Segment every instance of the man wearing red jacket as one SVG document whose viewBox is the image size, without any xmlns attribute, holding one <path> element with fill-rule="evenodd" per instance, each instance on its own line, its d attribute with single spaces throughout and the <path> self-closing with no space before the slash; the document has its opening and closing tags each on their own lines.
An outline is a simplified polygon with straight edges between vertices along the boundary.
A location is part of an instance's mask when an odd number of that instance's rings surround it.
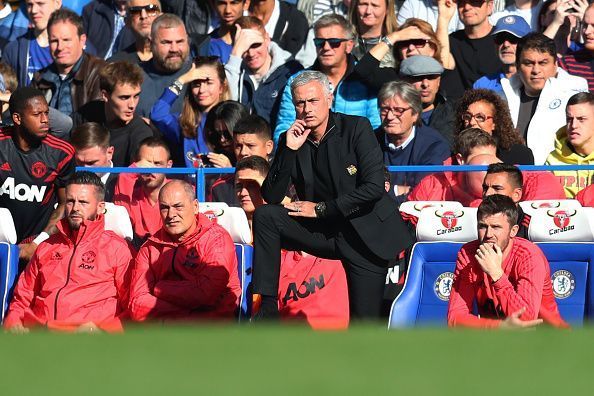
<svg viewBox="0 0 594 396">
<path fill-rule="evenodd" d="M 227 231 L 198 212 L 198 204 L 193 187 L 182 180 L 172 180 L 162 187 L 159 194 L 159 204 L 163 226 L 157 233 L 149 238 L 141 248 L 135 260 L 130 291 L 130 310 L 132 318 L 137 321 L 143 321 L 149 319 L 178 319 L 231 318 L 237 310 L 241 289 L 237 269 L 237 261 L 234 244 Z"/>
<path fill-rule="evenodd" d="M 556 327 L 568 327 L 561 317 L 552 291 L 549 263 L 540 249 L 532 243 L 516 236 L 518 229 L 516 222 L 518 215 L 517 207 L 511 198 L 497 194 L 486 197 L 478 208 L 477 218 L 479 239 L 463 245 L 458 255 L 453 286 L 451 291 L 448 309 L 448 325 L 453 326 L 461 326 L 491 328 L 496 327 L 530 327 L 545 322 Z M 479 316 L 472 315 L 472 309 L 475 302 L 478 309 Z"/>
<path fill-rule="evenodd" d="M 25 270 L 19 278 L 4 326 L 12 332 L 27 332 L 30 327 L 41 324 L 53 329 L 95 332 L 100 330 L 117 331 L 122 329 L 121 319 L 126 316 L 129 280 L 128 271 L 132 256 L 127 243 L 113 232 L 104 230 L 104 185 L 96 174 L 89 172 L 78 172 L 67 182 L 65 217 L 57 225 L 58 231 L 39 245 Z"/>
</svg>

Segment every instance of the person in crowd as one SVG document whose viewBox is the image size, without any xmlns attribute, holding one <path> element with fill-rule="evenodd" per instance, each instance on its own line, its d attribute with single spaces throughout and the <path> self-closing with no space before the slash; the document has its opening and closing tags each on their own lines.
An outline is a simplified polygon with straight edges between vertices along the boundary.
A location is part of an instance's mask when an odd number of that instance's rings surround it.
<svg viewBox="0 0 594 396">
<path fill-rule="evenodd" d="M 337 258 L 342 260 L 348 277 L 350 313 L 353 318 L 378 318 L 381 312 L 384 285 L 388 261 L 411 244 L 406 227 L 397 211 L 396 205 L 384 189 L 383 163 L 379 146 L 373 136 L 369 121 L 361 117 L 330 112 L 332 91 L 327 75 L 316 71 L 304 71 L 293 80 L 291 88 L 297 115 L 295 123 L 279 140 L 279 145 L 270 171 L 262 187 L 262 196 L 269 204 L 257 208 L 254 217 L 254 256 L 253 281 L 254 293 L 262 295 L 262 304 L 257 316 L 260 320 L 278 316 L 278 286 L 280 270 L 280 250 L 290 244 L 292 249 L 310 252 L 319 257 Z M 283 206 L 279 206 L 292 182 L 300 200 Z"/>
<path fill-rule="evenodd" d="M 92 44 L 96 51 L 96 56 L 100 58 L 107 59 L 119 51 L 129 46 L 135 42 L 135 38 L 133 32 L 126 24 L 127 0 L 97 0 L 90 2 L 84 6 L 82 14 L 83 23 L 88 42 Z"/>
<path fill-rule="evenodd" d="M 225 69 L 231 92 L 231 99 L 239 101 L 251 110 L 249 111 L 265 118 L 271 125 L 275 125 L 284 88 L 290 76 L 302 69 L 301 65 L 293 59 L 291 54 L 272 42 L 261 21 L 254 17 L 243 17 L 238 20 L 233 49 Z"/>
<path fill-rule="evenodd" d="M 350 0 L 299 0 L 297 4 L 298 9 L 304 13 L 310 25 L 312 25 L 321 17 L 328 14 L 338 14 L 348 19 L 348 15 Z"/>
<path fill-rule="evenodd" d="M 51 14 L 56 10 L 60 9 L 62 5 L 62 0 L 25 0 L 26 8 L 30 23 L 30 29 L 23 35 L 18 38 L 14 41 L 8 43 L 2 52 L 2 61 L 11 66 L 17 74 L 18 80 L 18 86 L 23 87 L 28 86 L 33 79 L 35 73 L 48 66 L 53 62 L 50 52 L 47 25 Z"/>
<path fill-rule="evenodd" d="M 141 88 L 143 81 L 143 74 L 141 69 L 136 65 L 123 61 L 110 63 L 103 67 L 99 73 L 99 84 L 101 95 L 101 100 L 90 101 L 73 115 L 75 125 L 79 125 L 85 122 L 96 122 L 108 129 L 110 133 L 110 145 L 115 148 L 112 159 L 114 166 L 128 166 L 132 161 L 141 141 L 147 137 L 153 136 L 155 132 L 144 121 L 141 117 L 135 114 L 141 92 Z"/>
<path fill-rule="evenodd" d="M 34 253 L 36 247 L 52 233 L 55 225 L 63 214 L 65 202 L 65 184 L 74 171 L 74 149 L 69 143 L 49 134 L 49 107 L 42 92 L 30 87 L 16 89 L 8 102 L 14 126 L 2 129 L 0 133 L 0 206 L 10 211 L 15 225 L 20 258 L 24 261 L 28 261 Z"/>
<path fill-rule="evenodd" d="M 246 157 L 251 156 L 258 156 L 268 160 L 271 158 L 274 147 L 269 124 L 262 117 L 255 115 L 246 115 L 235 124 L 233 130 L 233 136 L 234 156 L 237 162 Z M 231 206 L 239 206 L 235 192 L 234 179 L 233 175 L 224 175 L 215 181 L 211 188 L 209 201 L 218 202 L 225 202 Z"/>
<path fill-rule="evenodd" d="M 125 207 L 128 212 L 132 225 L 134 234 L 132 243 L 137 250 L 150 236 L 155 234 L 162 226 L 158 197 L 161 189 L 168 181 L 165 174 L 149 173 L 136 174 L 132 173 L 123 173 L 118 177 L 113 200 L 114 204 Z M 161 138 L 149 137 L 141 141 L 135 160 L 131 167 L 144 168 L 170 168 L 172 163 L 168 146 Z"/>
<path fill-rule="evenodd" d="M 434 129 L 423 125 L 420 119 L 422 112 L 422 102 L 419 92 L 410 84 L 400 81 L 394 81 L 383 86 L 378 95 L 379 106 L 382 123 L 381 127 L 375 131 L 376 137 L 383 153 L 384 166 L 419 165 L 441 165 L 450 155 L 450 148 L 448 142 Z M 391 183 L 393 188 L 389 195 L 395 198 L 398 204 L 404 202 L 410 190 L 423 178 L 424 174 L 417 172 L 409 173 L 397 172 L 392 174 Z"/>
<path fill-rule="evenodd" d="M 457 2 L 450 0 L 438 0 L 439 14 L 436 34 L 442 46 L 442 56 L 444 67 L 449 70 L 444 76 L 442 83 L 448 98 L 457 99 L 461 97 L 465 90 L 470 89 L 476 80 L 483 76 L 497 73 L 501 68 L 501 63 L 498 56 L 496 47 L 491 35 L 493 28 L 488 18 L 493 9 L 493 0 L 480 1 L 470 0 L 461 0 Z M 453 16 L 457 11 L 465 29 L 456 31 L 448 36 L 448 26 Z"/>
<path fill-rule="evenodd" d="M 594 165 L 594 94 L 589 92 L 583 92 L 574 95 L 569 99 L 566 109 L 566 125 L 557 132 L 555 148 L 546 159 L 545 165 Z M 572 171 L 556 170 L 552 171 L 559 179 L 564 188 L 567 198 L 574 198 L 579 191 L 593 183 L 593 170 L 576 170 Z"/>
<path fill-rule="evenodd" d="M 159 0 L 128 0 L 126 3 L 126 11 L 125 22 L 126 26 L 132 33 L 135 41 L 128 46 L 114 53 L 108 60 L 109 62 L 118 61 L 125 61 L 139 65 L 152 59 L 151 43 L 150 38 L 152 24 L 155 18 L 161 15 L 161 6 Z"/>
<path fill-rule="evenodd" d="M 208 113 L 217 104 L 228 99 L 230 95 L 224 68 L 217 57 L 199 57 L 194 60 L 191 68 L 185 73 L 178 77 L 174 84 L 164 89 L 161 96 L 154 105 L 151 111 L 151 120 L 164 135 L 169 144 L 177 151 L 173 156 L 177 165 L 182 157 L 185 161 L 186 166 L 193 167 L 193 158 L 212 152 L 212 148 L 207 142 L 205 134 L 205 125 Z M 177 113 L 171 108 L 185 90 L 181 113 Z M 215 161 L 218 159 L 213 157 L 210 161 Z M 189 89 L 183 89 L 188 85 Z M 228 145 L 231 141 L 230 135 Z M 229 162 L 228 158 L 225 165 Z"/>
<path fill-rule="evenodd" d="M 6 44 L 15 40 L 27 33 L 29 25 L 29 21 L 27 17 L 23 12 L 21 8 L 13 11 L 11 6 L 7 0 L 0 0 L 0 53 L 1 53 Z"/>
<path fill-rule="evenodd" d="M 420 113 L 420 120 L 423 126 L 431 127 L 439 132 L 449 145 L 453 145 L 454 120 L 455 110 L 454 105 L 449 101 L 439 92 L 441 83 L 441 76 L 444 70 L 442 66 L 438 61 L 431 57 L 422 55 L 417 55 L 403 60 L 400 65 L 400 75 L 403 80 L 413 85 L 420 95 L 422 104 L 422 113 Z"/>
<path fill-rule="evenodd" d="M 349 15 L 350 22 L 355 28 L 357 36 L 357 40 L 353 50 L 353 54 L 358 60 L 385 37 L 388 36 L 395 31 L 397 27 L 395 1 L 393 0 L 352 0 Z M 380 58 L 382 67 L 396 67 L 396 61 L 393 53 L 389 51 Z"/>
<path fill-rule="evenodd" d="M 35 88 L 40 89 L 49 100 L 49 105 L 67 115 L 71 115 L 88 102 L 100 98 L 99 73 L 105 65 L 104 61 L 90 55 L 84 51 L 86 36 L 83 29 L 83 22 L 81 17 L 69 9 L 63 8 L 53 12 L 47 24 L 49 43 L 53 63 L 38 72 L 33 79 L 32 84 Z"/>
<path fill-rule="evenodd" d="M 558 57 L 563 57 L 565 54 L 580 50 L 582 46 L 580 42 L 580 36 L 578 23 L 583 20 L 585 12 L 588 6 L 588 0 L 548 0 L 543 2 L 539 15 L 539 27 L 538 31 L 555 41 Z"/>
<path fill-rule="evenodd" d="M 129 282 L 128 273 L 132 255 L 126 241 L 112 232 L 104 229 L 104 186 L 99 177 L 92 172 L 76 172 L 66 185 L 66 203 L 64 217 L 57 225 L 57 232 L 39 246 L 25 270 L 19 278 L 4 324 L 6 330 L 16 333 L 26 333 L 34 326 L 45 326 L 50 329 L 67 330 L 81 332 L 122 331 L 122 320 L 127 317 Z"/>
<path fill-rule="evenodd" d="M 186 86 L 177 80 L 190 70 L 193 64 L 190 55 L 189 39 L 183 20 L 176 15 L 166 13 L 155 18 L 151 27 L 150 43 L 153 56 L 150 61 L 141 64 L 145 75 L 141 89 L 141 94 L 138 105 L 137 114 L 144 117 L 149 117 L 152 107 L 163 94 L 165 89 L 169 87 L 178 94 L 176 99 L 171 106 L 171 112 L 180 113 L 186 93 Z"/>
<path fill-rule="evenodd" d="M 438 15 L 438 4 L 437 0 L 405 0 L 399 10 L 397 18 L 397 22 L 400 27 L 402 25 L 412 18 L 417 18 L 429 23 L 434 31 L 437 29 Z M 457 13 L 455 13 L 452 18 L 448 26 L 448 34 L 452 33 L 458 30 L 463 29 L 464 25 L 460 21 Z"/>
<path fill-rule="evenodd" d="M 237 268 L 237 259 L 233 242 L 227 231 L 198 212 L 198 204 L 193 186 L 181 180 L 173 180 L 164 185 L 159 192 L 159 204 L 163 226 L 160 230 L 148 239 L 137 254 L 132 275 L 129 307 L 132 319 L 136 321 L 172 319 L 177 320 L 232 318 L 237 309 L 241 290 Z"/>
<path fill-rule="evenodd" d="M 235 30 L 235 24 L 239 18 L 241 18 L 251 2 L 247 0 L 214 0 L 214 7 L 220 22 L 220 26 L 210 33 L 209 48 L 209 55 L 218 56 L 222 65 L 227 63 L 233 47 L 233 42 Z"/>
<path fill-rule="evenodd" d="M 72 132 L 70 142 L 75 150 L 75 160 L 77 166 L 90 167 L 112 168 L 113 164 L 112 160 L 114 152 L 114 146 L 110 144 L 110 131 L 99 123 L 91 122 L 80 124 Z M 112 173 L 99 173 L 95 172 L 100 178 L 104 186 L 104 201 L 108 202 L 112 202 L 114 194 L 114 190 L 118 179 L 118 174 Z"/>
<path fill-rule="evenodd" d="M 562 69 L 558 69 L 555 44 L 552 40 L 540 33 L 531 33 L 524 37 L 517 46 L 517 66 L 518 72 L 508 80 L 501 81 L 505 95 L 514 124 L 520 135 L 534 154 L 534 163 L 539 165 L 544 163 L 547 156 L 554 147 L 555 133 L 565 122 L 565 109 L 568 99 L 576 93 L 588 91 L 587 81 L 580 77 L 570 75 Z"/>
<path fill-rule="evenodd" d="M 590 92 L 594 91 L 594 69 L 593 65 L 594 57 L 594 5 L 590 4 L 583 15 L 583 20 L 581 23 L 581 30 L 584 47 L 577 51 L 566 54 L 559 60 L 559 66 L 571 74 L 585 78 L 588 82 L 588 87 Z M 575 0 L 576 2 L 581 0 Z"/>
<path fill-rule="evenodd" d="M 0 103 L 1 125 L 12 125 L 11 115 L 9 109 L 9 102 L 11 94 L 18 88 L 18 82 L 16 74 L 12 68 L 7 64 L 3 62 L 0 62 Z"/>
<path fill-rule="evenodd" d="M 328 14 L 317 20 L 313 26 L 315 35 L 314 42 L 317 54 L 316 62 L 309 70 L 317 70 L 327 75 L 334 88 L 333 96 L 332 111 L 339 112 L 346 114 L 366 117 L 370 120 L 372 127 L 377 128 L 381 123 L 378 111 L 377 100 L 374 92 L 368 88 L 354 76 L 353 72 L 356 61 L 351 52 L 353 48 L 353 28 L 344 17 L 334 14 Z M 288 129 L 295 120 L 295 110 L 293 105 L 290 85 L 294 75 L 287 82 L 283 93 L 273 139 L 277 142 L 280 134 Z"/>
<path fill-rule="evenodd" d="M 162 0 L 163 10 L 165 12 L 180 16 L 183 20 L 183 24 L 187 27 L 187 32 L 190 36 L 207 34 L 217 27 L 219 22 L 212 3 L 211 1 L 201 1 L 197 2 L 193 0 Z"/>
<path fill-rule="evenodd" d="M 307 36 L 309 24 L 305 16 L 295 5 L 284 1 L 274 0 L 249 0 L 249 15 L 259 19 L 263 25 L 267 36 L 281 48 L 295 56 L 305 43 Z"/>
<path fill-rule="evenodd" d="M 543 4 L 540 0 L 536 1 L 532 0 L 514 0 L 506 3 L 513 3 L 508 5 L 507 4 L 505 9 L 501 11 L 493 13 L 490 17 L 491 22 L 495 24 L 503 18 L 510 16 L 515 16 L 523 19 L 529 25 L 529 31 L 536 31 L 538 27 L 540 11 Z"/>
<path fill-rule="evenodd" d="M 284 320 L 305 320 L 313 329 L 343 329 L 347 327 L 349 322 L 348 293 L 345 274 L 340 261 L 319 258 L 304 252 L 283 250 L 281 254 L 281 269 L 279 281 L 278 306 L 280 317 Z M 265 204 L 260 191 L 260 187 L 268 173 L 270 165 L 266 159 L 259 156 L 253 155 L 241 159 L 236 166 L 235 179 L 235 185 L 237 197 L 251 225 L 255 209 Z M 297 290 L 310 285 L 315 291 L 305 295 Z M 259 304 L 256 298 L 256 306 Z"/>
<path fill-rule="evenodd" d="M 497 143 L 497 155 L 504 163 L 511 164 L 534 164 L 534 157 L 531 150 L 524 144 L 524 140 L 518 133 L 514 127 L 507 105 L 502 97 L 498 95 L 492 90 L 483 89 L 473 90 L 466 91 L 458 103 L 455 119 L 455 135 L 466 128 L 473 127 L 479 128 L 492 135 Z"/>
<path fill-rule="evenodd" d="M 505 78 L 508 79 L 515 74 L 517 70 L 516 63 L 516 51 L 518 42 L 531 31 L 529 26 L 523 18 L 519 16 L 509 15 L 498 20 L 491 35 L 495 41 L 497 52 L 503 67 L 497 73 L 479 78 L 473 85 L 473 89 L 489 89 L 494 91 L 501 96 L 505 96 L 501 84 L 501 80 Z"/>
<path fill-rule="evenodd" d="M 458 255 L 455 273 L 448 306 L 448 325 L 456 326 L 495 328 L 532 327 L 544 322 L 556 327 L 568 327 L 560 315 L 551 285 L 550 268 L 546 258 L 538 247 L 525 239 L 516 237 L 518 229 L 517 221 L 518 215 L 517 206 L 511 198 L 497 194 L 486 197 L 478 208 L 477 217 L 478 239 L 463 245 Z M 472 313 L 472 308 L 475 303 L 478 310 L 478 316 Z"/>
</svg>

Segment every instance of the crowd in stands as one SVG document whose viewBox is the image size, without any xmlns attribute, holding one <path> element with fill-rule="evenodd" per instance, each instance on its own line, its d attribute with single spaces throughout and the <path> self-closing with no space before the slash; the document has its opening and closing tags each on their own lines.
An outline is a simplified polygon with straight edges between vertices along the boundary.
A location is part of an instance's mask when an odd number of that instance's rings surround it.
<svg viewBox="0 0 594 396">
<path fill-rule="evenodd" d="M 489 165 L 487 172 L 385 173 L 385 194 L 398 205 L 408 201 L 456 201 L 467 207 L 479 207 L 479 217 L 494 218 L 504 212 L 509 239 L 522 241 L 500 251 L 538 255 L 525 239 L 530 218 L 519 206 L 519 201 L 576 199 L 584 206 L 594 206 L 593 170 L 519 171 L 516 165 L 594 165 L 594 7 L 585 0 L 221 0 L 86 0 L 82 9 L 71 10 L 68 0 L 24 0 L 21 5 L 0 0 L 0 207 L 10 210 L 16 228 L 21 272 L 4 326 L 18 333 L 39 325 L 62 330 L 120 331 L 128 321 L 165 320 L 222 320 L 236 318 L 241 289 L 233 240 L 227 231 L 200 211 L 193 177 L 156 173 L 75 172 L 75 167 L 188 168 L 235 168 L 235 174 L 217 174 L 206 182 L 207 200 L 242 208 L 253 232 L 257 208 L 268 206 L 266 199 L 287 205 L 304 201 L 312 182 L 324 185 L 314 196 L 331 196 L 334 171 L 314 169 L 349 142 L 330 137 L 333 147 L 311 139 L 315 181 L 305 181 L 305 190 L 296 183 L 267 197 L 262 185 L 284 177 L 282 165 L 300 148 L 287 143 L 287 133 L 303 134 L 312 116 L 306 109 L 326 103 L 294 96 L 306 76 L 323 75 L 331 94 L 328 106 L 339 129 L 355 118 L 334 118 L 338 114 L 366 119 L 362 134 L 373 133 L 384 166 L 417 165 Z M 346 328 L 353 317 L 352 270 L 336 257 L 323 257 L 300 250 L 282 249 L 279 281 L 273 293 L 281 318 L 306 320 L 313 328 Z M 472 277 L 491 275 L 493 295 L 505 289 L 507 299 L 515 300 L 508 278 L 502 287 L 500 268 L 484 267 L 484 258 L 473 259 L 479 245 L 465 245 L 457 273 L 472 267 Z M 457 283 L 449 318 L 450 325 L 498 325 L 478 320 L 467 311 L 470 285 Z M 404 285 L 409 247 L 387 261 L 398 275 L 392 280 L 385 267 L 376 276 L 386 276 L 385 302 L 388 306 Z M 107 202 L 126 208 L 134 232 L 129 241 L 106 229 Z M 372 210 L 362 205 L 345 214 L 337 202 L 324 200 L 313 216 L 336 216 L 345 222 Z M 529 305 L 527 314 L 518 303 L 504 313 L 514 323 L 536 324 L 540 300 Z M 547 310 L 545 322 L 564 325 L 549 294 L 539 296 Z M 342 172 L 358 180 L 369 176 L 353 165 L 354 158 L 340 158 L 350 165 Z M 414 238 L 415 218 L 395 211 L 406 223 L 408 237 Z M 258 293 L 254 297 L 255 312 L 262 301 Z"/>
</svg>

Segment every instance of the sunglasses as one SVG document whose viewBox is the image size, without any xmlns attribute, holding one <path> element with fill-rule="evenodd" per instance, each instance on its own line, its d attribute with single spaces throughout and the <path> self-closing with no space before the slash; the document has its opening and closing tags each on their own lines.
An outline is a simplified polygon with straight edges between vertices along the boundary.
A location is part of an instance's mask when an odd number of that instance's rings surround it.
<svg viewBox="0 0 594 396">
<path fill-rule="evenodd" d="M 331 48 L 337 48 L 344 42 L 349 41 L 349 39 L 337 38 L 314 38 L 314 43 L 315 47 L 319 49 L 324 47 L 326 42 L 330 45 Z"/>
<path fill-rule="evenodd" d="M 507 33 L 497 33 L 494 38 L 494 42 L 498 45 L 500 45 L 507 41 L 512 44 L 516 44 L 521 40 L 517 37 L 511 34 Z"/>
<path fill-rule="evenodd" d="M 160 9 L 158 5 L 152 4 L 147 4 L 149 5 L 141 6 L 136 6 L 128 7 L 127 12 L 129 15 L 133 16 L 137 16 L 141 15 L 142 11 L 144 10 L 148 16 L 153 16 L 157 15 L 160 11 Z"/>
<path fill-rule="evenodd" d="M 424 47 L 431 41 L 427 39 L 409 39 L 411 40 L 400 41 L 395 44 L 399 48 L 407 48 L 411 45 L 418 49 Z"/>
<path fill-rule="evenodd" d="M 458 0 L 457 5 L 458 3 L 458 8 L 460 8 L 464 6 L 465 4 L 469 4 L 474 7 L 478 8 L 482 7 L 483 4 L 487 3 L 487 0 Z"/>
</svg>

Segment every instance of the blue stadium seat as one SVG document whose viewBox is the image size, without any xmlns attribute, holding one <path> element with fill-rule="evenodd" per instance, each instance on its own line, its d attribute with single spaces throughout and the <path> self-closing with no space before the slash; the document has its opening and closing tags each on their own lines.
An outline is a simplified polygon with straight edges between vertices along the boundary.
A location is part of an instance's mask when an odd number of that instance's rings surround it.
<svg viewBox="0 0 594 396">
<path fill-rule="evenodd" d="M 19 249 L 17 245 L 12 244 L 5 242 L 0 242 L 0 284 L 1 312 L 1 318 L 0 322 L 3 322 L 6 313 L 8 309 L 9 304 L 12 297 L 12 293 L 18 274 Z"/>
<path fill-rule="evenodd" d="M 251 245 L 235 243 L 235 245 L 238 263 L 238 274 L 242 289 L 242 292 L 240 301 L 239 320 L 251 318 L 252 302 L 251 284 L 252 276 L 252 264 L 253 248 Z"/>
</svg>

